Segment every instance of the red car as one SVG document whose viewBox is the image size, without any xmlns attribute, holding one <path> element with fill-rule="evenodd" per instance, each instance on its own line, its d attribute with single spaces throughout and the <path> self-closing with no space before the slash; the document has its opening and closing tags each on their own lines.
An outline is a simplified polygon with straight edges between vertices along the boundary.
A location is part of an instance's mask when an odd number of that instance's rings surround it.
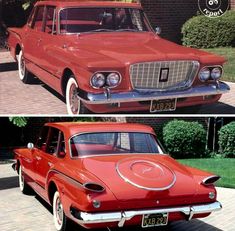
<svg viewBox="0 0 235 231">
<path fill-rule="evenodd" d="M 31 143 L 25 148 L 14 150 L 16 162 L 13 167 L 19 174 L 20 189 L 24 194 L 31 187 L 53 207 L 54 222 L 57 230 L 65 230 L 67 218 L 86 228 L 122 227 L 131 225 L 144 227 L 162 226 L 177 220 L 187 220 L 208 216 L 211 212 L 220 210 L 222 206 L 216 199 L 217 195 L 214 184 L 220 177 L 204 171 L 181 165 L 164 152 L 152 128 L 139 124 L 117 123 L 49 123 L 44 126 L 35 146 Z"/>
<path fill-rule="evenodd" d="M 191 113 L 197 110 L 199 105 L 213 103 L 219 100 L 222 94 L 229 91 L 229 86 L 220 81 L 223 71 L 224 58 L 213 54 L 198 50 L 184 47 L 162 39 L 151 27 L 141 5 L 137 3 L 131 3 L 99 1 L 78 1 L 74 2 L 54 1 L 39 1 L 35 6 L 27 24 L 22 28 L 10 28 L 9 44 L 12 56 L 19 62 L 19 77 L 25 83 L 29 83 L 32 73 L 66 98 L 67 109 L 69 114 L 76 114 L 92 112 L 99 113 L 126 111 L 130 112 L 144 110 L 152 112 L 167 111 L 172 111 L 179 107 L 193 106 Z"/>
</svg>

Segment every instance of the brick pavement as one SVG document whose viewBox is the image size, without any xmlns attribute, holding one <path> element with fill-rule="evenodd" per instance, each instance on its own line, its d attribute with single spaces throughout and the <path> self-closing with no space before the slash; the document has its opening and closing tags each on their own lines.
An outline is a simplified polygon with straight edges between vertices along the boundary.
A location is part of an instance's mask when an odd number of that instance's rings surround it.
<svg viewBox="0 0 235 231">
<path fill-rule="evenodd" d="M 7 114 L 48 114 L 52 115 L 59 114 L 66 114 L 66 106 L 62 98 L 58 96 L 58 94 L 47 86 L 36 79 L 33 84 L 28 84 L 26 85 L 21 82 L 18 77 L 17 64 L 13 60 L 8 52 L 1 52 L 0 55 L 0 114 L 6 115 Z M 199 112 L 199 114 L 235 114 L 235 83 L 228 83 L 231 87 L 231 92 L 222 96 L 221 100 L 217 103 L 212 105 L 207 105 L 203 106 Z M 188 114 L 191 112 L 188 110 L 184 111 L 182 109 L 170 114 Z M 147 113 L 145 112 L 137 112 L 136 114 L 143 113 Z"/>
<path fill-rule="evenodd" d="M 0 165 L 0 230 L 9 231 L 31 231 L 54 231 L 53 219 L 50 207 L 40 198 L 34 194 L 30 195 L 23 195 L 20 191 L 18 185 L 18 177 L 9 164 Z M 167 230 L 176 231 L 221 231 L 219 230 L 228 231 L 234 231 L 235 229 L 235 189 L 217 188 L 218 192 L 218 199 L 223 205 L 223 210 L 217 212 L 206 218 L 193 220 L 189 222 L 181 221 L 183 222 L 173 222 Z M 72 223 L 70 229 L 72 231 L 78 230 L 78 226 Z M 127 228 L 122 230 L 124 231 L 131 230 Z M 134 230 L 138 231 L 141 229 L 136 229 Z"/>
</svg>

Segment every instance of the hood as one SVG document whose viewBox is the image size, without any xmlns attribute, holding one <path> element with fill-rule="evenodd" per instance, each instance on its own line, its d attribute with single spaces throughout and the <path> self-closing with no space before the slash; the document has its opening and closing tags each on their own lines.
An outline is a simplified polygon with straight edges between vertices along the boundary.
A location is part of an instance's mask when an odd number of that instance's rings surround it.
<svg viewBox="0 0 235 231">
<path fill-rule="evenodd" d="M 156 35 L 152 33 L 144 32 L 139 33 L 133 32 L 132 33 L 126 32 L 114 32 L 112 33 L 92 33 L 82 34 L 79 36 L 75 36 L 67 37 L 70 41 L 71 49 L 78 49 L 81 53 L 82 51 L 87 54 L 88 51 L 91 55 L 91 59 L 89 65 L 94 66 L 101 61 L 106 60 L 110 60 L 118 62 L 123 65 L 128 65 L 133 63 L 153 61 L 162 60 L 160 61 L 169 60 L 195 60 L 201 62 L 208 62 L 208 58 L 212 63 L 220 63 L 225 61 L 222 57 L 202 51 L 182 46 L 176 44 L 163 39 Z M 98 61 L 93 61 L 96 59 Z"/>
<path fill-rule="evenodd" d="M 197 183 L 191 174 L 186 168 L 179 164 L 171 158 L 165 155 L 142 155 L 139 154 L 135 155 L 100 156 L 98 157 L 84 158 L 82 162 L 83 169 L 96 176 L 107 187 L 112 191 L 118 201 L 141 200 L 145 199 L 148 200 L 153 200 L 153 198 L 162 198 L 168 196 L 172 198 L 185 196 L 186 197 L 190 197 L 196 194 Z"/>
</svg>

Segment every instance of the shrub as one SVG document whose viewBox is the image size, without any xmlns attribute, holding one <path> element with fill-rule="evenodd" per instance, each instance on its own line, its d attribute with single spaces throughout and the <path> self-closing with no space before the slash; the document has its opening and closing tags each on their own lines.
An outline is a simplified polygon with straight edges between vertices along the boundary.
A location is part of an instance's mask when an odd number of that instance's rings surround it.
<svg viewBox="0 0 235 231">
<path fill-rule="evenodd" d="M 197 158 L 204 156 L 205 152 L 206 136 L 206 132 L 202 125 L 197 122 L 189 122 L 177 120 L 174 120 L 170 122 L 166 124 L 166 125 L 163 129 L 163 138 L 165 146 L 167 150 L 173 157 L 180 158 L 192 158 L 199 157 Z"/>
<path fill-rule="evenodd" d="M 220 17 L 216 18 L 210 18 L 203 15 L 196 16 L 190 19 L 183 25 L 182 29 L 183 39 L 182 37 L 183 45 L 196 48 L 212 48 L 224 46 L 233 46 L 235 41 L 235 11 L 230 10 L 224 15 Z"/>
<path fill-rule="evenodd" d="M 222 127 L 219 131 L 219 144 L 220 152 L 226 157 L 235 157 L 235 122 L 232 122 Z"/>
</svg>

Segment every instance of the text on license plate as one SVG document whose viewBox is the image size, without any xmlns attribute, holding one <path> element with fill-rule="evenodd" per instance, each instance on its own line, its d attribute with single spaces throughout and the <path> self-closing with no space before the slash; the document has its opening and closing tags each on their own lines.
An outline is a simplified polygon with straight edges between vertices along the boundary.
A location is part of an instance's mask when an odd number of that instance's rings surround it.
<svg viewBox="0 0 235 231">
<path fill-rule="evenodd" d="M 157 214 L 151 214 L 143 215 L 142 220 L 142 228 L 152 227 L 156 226 L 160 226 L 167 225 L 168 221 L 168 213 L 159 213 Z"/>
<path fill-rule="evenodd" d="M 176 110 L 176 103 L 177 99 L 167 99 L 165 100 L 153 100 L 151 101 L 150 112 L 157 112 L 172 111 Z"/>
</svg>

